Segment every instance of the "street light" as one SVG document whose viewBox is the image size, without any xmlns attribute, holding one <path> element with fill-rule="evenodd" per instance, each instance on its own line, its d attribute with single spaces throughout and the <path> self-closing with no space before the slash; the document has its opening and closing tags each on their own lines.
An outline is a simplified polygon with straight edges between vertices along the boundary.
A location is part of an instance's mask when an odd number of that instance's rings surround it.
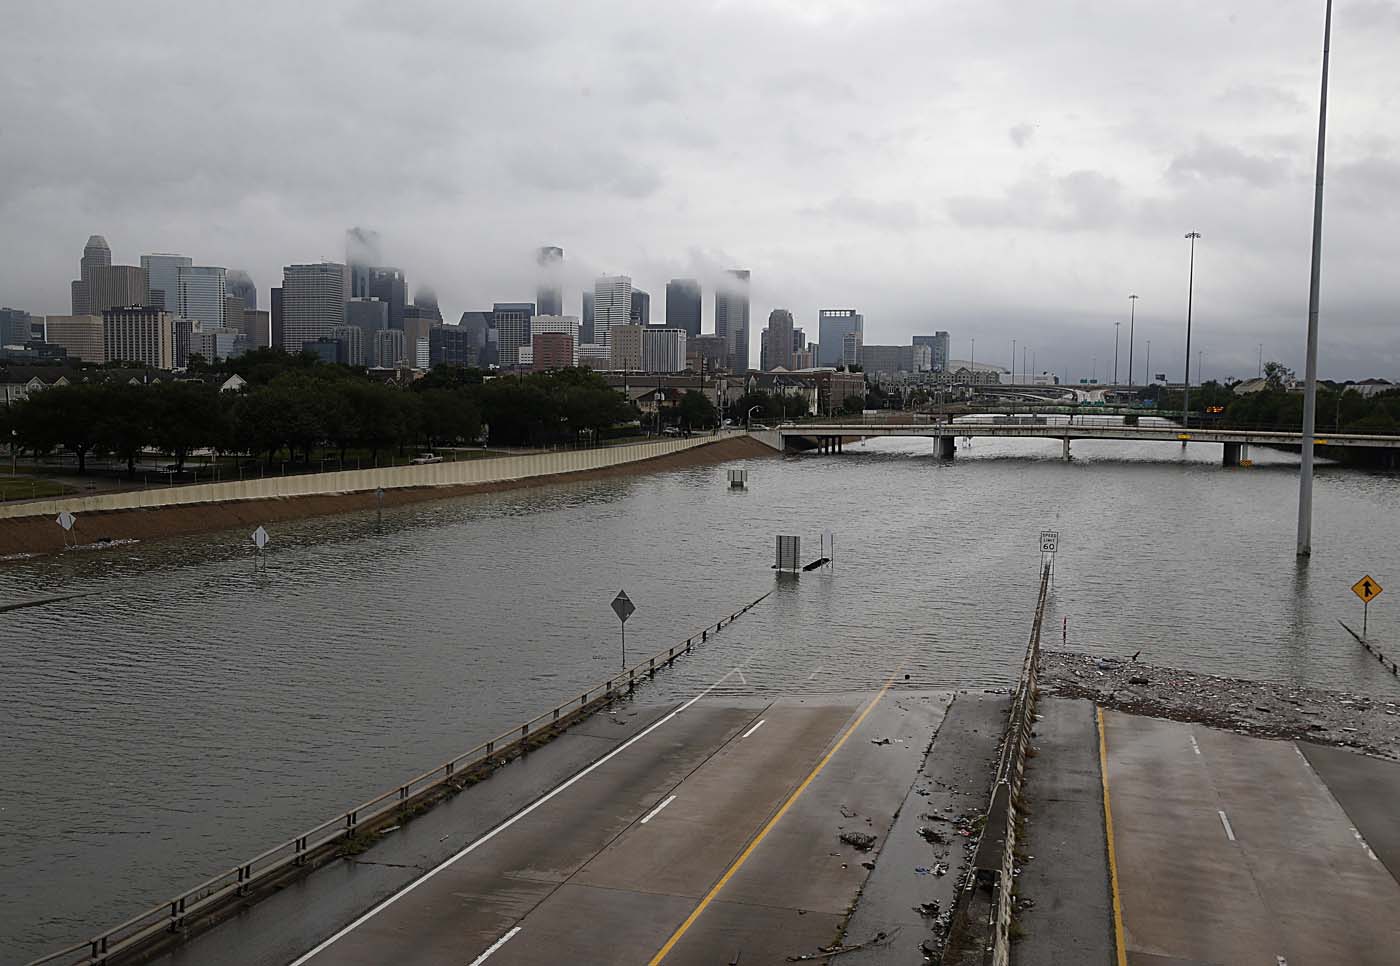
<svg viewBox="0 0 1400 966">
<path fill-rule="evenodd" d="M 1192 231 L 1183 236 L 1190 241 L 1190 255 L 1188 281 L 1188 308 L 1186 332 L 1185 371 L 1185 380 L 1183 388 L 1183 402 L 1182 425 L 1185 429 L 1189 424 L 1189 396 L 1190 376 L 1189 355 L 1190 351 L 1194 274 L 1194 248 L 1195 240 L 1201 237 L 1199 232 Z"/>
<path fill-rule="evenodd" d="M 1318 324 L 1322 223 L 1323 181 L 1325 162 L 1326 119 L 1332 0 L 1327 0 L 1326 6 L 1322 65 L 1310 279 L 1310 284 L 1305 376 L 1305 388 L 1302 430 L 1298 525 L 1297 532 L 1297 555 L 1306 557 L 1311 555 L 1311 535 L 1315 422 L 1316 418 Z"/>
<path fill-rule="evenodd" d="M 1017 344 L 1016 339 L 1013 338 L 1012 343 L 1012 360 L 1011 372 L 1012 378 L 1011 383 L 1016 384 L 1016 348 Z"/>
<path fill-rule="evenodd" d="M 1135 294 L 1129 294 L 1130 306 L 1130 338 L 1128 372 L 1128 384 L 1130 388 L 1134 385 L 1134 343 L 1135 321 L 1135 303 L 1139 296 Z"/>
<path fill-rule="evenodd" d="M 1114 369 L 1113 383 L 1116 389 L 1118 383 L 1119 340 L 1121 322 L 1115 320 L 1115 346 Z"/>
<path fill-rule="evenodd" d="M 751 419 L 753 412 L 762 408 L 759 404 L 754 406 L 750 407 L 746 415 L 746 429 L 751 429 Z"/>
</svg>

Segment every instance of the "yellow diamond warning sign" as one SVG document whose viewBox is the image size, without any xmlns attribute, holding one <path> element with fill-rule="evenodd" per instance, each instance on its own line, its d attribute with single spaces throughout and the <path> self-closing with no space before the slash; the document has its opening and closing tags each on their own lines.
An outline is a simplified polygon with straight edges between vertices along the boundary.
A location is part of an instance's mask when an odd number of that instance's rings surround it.
<svg viewBox="0 0 1400 966">
<path fill-rule="evenodd" d="M 1352 591 L 1364 602 L 1369 603 L 1383 592 L 1383 588 L 1369 575 L 1364 577 L 1351 587 Z"/>
</svg>

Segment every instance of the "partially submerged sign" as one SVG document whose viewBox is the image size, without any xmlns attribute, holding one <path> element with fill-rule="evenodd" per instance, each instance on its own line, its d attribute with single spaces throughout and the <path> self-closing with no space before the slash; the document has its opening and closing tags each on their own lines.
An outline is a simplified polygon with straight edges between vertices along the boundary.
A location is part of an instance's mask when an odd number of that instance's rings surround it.
<svg viewBox="0 0 1400 966">
<path fill-rule="evenodd" d="M 1042 530 L 1040 533 L 1041 553 L 1056 553 L 1058 548 L 1059 532 L 1051 530 Z"/>
<path fill-rule="evenodd" d="M 251 538 L 256 547 L 259 551 L 264 550 L 270 541 L 269 533 L 260 525 L 252 534 Z"/>
<path fill-rule="evenodd" d="M 620 590 L 618 595 L 611 601 L 611 606 L 619 618 L 624 624 L 635 611 L 635 606 L 628 596 L 626 595 L 625 590 Z"/>
<path fill-rule="evenodd" d="M 67 510 L 60 512 L 56 519 L 57 524 L 65 531 L 71 531 L 76 521 L 76 516 Z"/>
<path fill-rule="evenodd" d="M 1368 604 L 1383 592 L 1383 587 L 1370 576 L 1366 575 L 1350 588 L 1363 602 Z"/>
</svg>

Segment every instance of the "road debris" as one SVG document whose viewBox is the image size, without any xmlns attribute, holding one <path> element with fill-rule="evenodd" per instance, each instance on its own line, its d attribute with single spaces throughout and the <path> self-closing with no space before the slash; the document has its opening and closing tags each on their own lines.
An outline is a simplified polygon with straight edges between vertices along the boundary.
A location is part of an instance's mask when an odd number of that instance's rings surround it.
<svg viewBox="0 0 1400 966">
<path fill-rule="evenodd" d="M 798 962 L 822 960 L 871 947 L 882 947 L 888 945 L 893 936 L 898 934 L 899 929 L 895 929 L 893 933 L 879 932 L 869 940 L 859 943 L 847 945 L 837 944 L 831 946 L 819 947 L 816 952 L 785 957 L 787 962 Z"/>
<path fill-rule="evenodd" d="M 870 851 L 875 845 L 877 838 L 874 834 L 859 832 L 842 832 L 839 837 L 841 841 L 852 846 L 860 851 Z"/>
</svg>

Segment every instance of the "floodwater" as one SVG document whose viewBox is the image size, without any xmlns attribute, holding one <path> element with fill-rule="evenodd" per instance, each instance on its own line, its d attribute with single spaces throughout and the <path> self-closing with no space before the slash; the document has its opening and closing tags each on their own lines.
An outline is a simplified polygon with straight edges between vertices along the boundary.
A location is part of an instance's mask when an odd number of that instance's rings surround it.
<svg viewBox="0 0 1400 966">
<path fill-rule="evenodd" d="M 1400 650 L 1400 475 L 1323 467 L 1317 481 L 1315 558 L 1301 571 L 1295 561 L 1296 456 L 1254 449 L 1254 468 L 1222 469 L 1219 446 L 1077 440 L 1068 464 L 1055 440 L 976 440 L 948 464 L 932 458 L 933 440 L 875 440 L 833 456 L 811 454 L 461 498 L 370 513 L 277 524 L 265 574 L 256 572 L 247 533 L 227 532 L 0 564 L 0 603 L 88 591 L 80 598 L 0 614 L 0 950 L 8 963 L 81 939 L 578 693 L 622 663 L 617 620 L 607 603 L 623 587 L 638 606 L 626 634 L 631 659 L 680 641 L 777 586 L 775 594 L 647 687 L 648 700 L 691 694 L 735 668 L 721 688 L 752 693 L 873 687 L 895 673 L 915 686 L 998 687 L 1012 683 L 1026 642 L 1038 579 L 1040 529 L 1061 531 L 1046 641 L 1219 674 L 1400 696 L 1400 686 L 1337 625 L 1362 618 L 1349 585 L 1366 573 L 1393 590 L 1370 607 L 1371 636 Z M 818 557 L 821 532 L 835 533 L 835 567 L 777 583 L 771 570 L 775 534 L 800 535 L 803 560 Z M 747 467 L 748 490 L 728 490 L 725 469 Z"/>
</svg>

